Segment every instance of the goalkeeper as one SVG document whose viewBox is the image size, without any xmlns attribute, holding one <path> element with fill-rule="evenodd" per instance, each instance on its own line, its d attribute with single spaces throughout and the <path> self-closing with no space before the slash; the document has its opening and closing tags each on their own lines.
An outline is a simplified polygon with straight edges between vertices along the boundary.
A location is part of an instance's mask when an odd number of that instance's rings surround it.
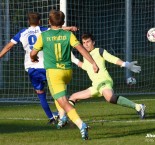
<svg viewBox="0 0 155 145">
<path fill-rule="evenodd" d="M 91 67 L 91 64 L 84 58 L 83 62 L 79 61 L 72 53 L 72 62 L 74 63 L 86 71 L 88 75 L 92 82 L 92 86 L 85 90 L 75 93 L 70 96 L 69 101 L 72 105 L 75 105 L 75 103 L 77 100 L 86 99 L 97 96 L 104 96 L 105 100 L 111 103 L 120 105 L 135 109 L 138 113 L 140 115 L 141 119 L 144 119 L 145 115 L 145 105 L 143 104 L 137 104 L 122 96 L 117 96 L 114 94 L 113 87 L 113 81 L 107 70 L 105 65 L 105 61 L 118 65 L 121 67 L 125 67 L 131 71 L 137 73 L 139 73 L 141 71 L 141 67 L 134 64 L 138 63 L 136 61 L 132 62 L 125 62 L 118 58 L 114 56 L 109 53 L 104 49 L 100 48 L 96 48 L 94 47 L 95 43 L 95 41 L 92 35 L 90 34 L 83 34 L 82 37 L 82 41 L 83 45 L 93 58 L 96 62 L 99 67 L 99 71 L 98 73 L 94 73 Z"/>
</svg>

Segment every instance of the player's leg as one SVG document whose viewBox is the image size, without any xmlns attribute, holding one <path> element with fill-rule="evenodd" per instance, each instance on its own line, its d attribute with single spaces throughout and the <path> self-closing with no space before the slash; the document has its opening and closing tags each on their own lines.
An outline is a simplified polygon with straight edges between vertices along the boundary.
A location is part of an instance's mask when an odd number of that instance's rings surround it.
<svg viewBox="0 0 155 145">
<path fill-rule="evenodd" d="M 53 97 L 58 103 L 61 108 L 65 111 L 72 122 L 76 124 L 78 128 L 79 128 L 83 139 L 88 139 L 88 135 L 87 126 L 81 119 L 75 109 L 71 104 L 70 105 L 66 96 L 66 86 L 70 81 L 72 77 L 72 70 L 60 70 L 48 69 L 46 72 L 47 76 L 48 84 L 50 91 L 51 92 Z"/>
<path fill-rule="evenodd" d="M 145 105 L 141 104 L 138 104 L 122 96 L 117 96 L 115 95 L 112 87 L 113 87 L 113 81 L 111 80 L 106 80 L 108 81 L 101 82 L 98 86 L 99 93 L 103 95 L 107 102 L 108 102 L 119 105 L 135 109 L 140 115 L 140 116 L 143 120 L 145 117 Z"/>
<path fill-rule="evenodd" d="M 73 106 L 69 103 L 67 98 L 64 96 L 62 97 L 57 99 L 57 101 L 61 107 L 65 110 L 68 116 L 73 123 L 77 125 L 77 126 L 80 130 L 82 137 L 82 139 L 87 140 L 88 138 L 88 125 L 87 127 L 86 123 L 83 122 L 76 111 L 74 107 L 73 109 Z"/>
<path fill-rule="evenodd" d="M 61 108 L 59 104 L 56 100 L 54 101 L 57 109 L 59 113 L 59 118 L 57 126 L 58 130 L 59 129 L 65 126 L 68 122 L 68 118 L 65 111 L 62 107 Z"/>
<path fill-rule="evenodd" d="M 75 93 L 71 95 L 69 99 L 69 103 L 74 106 L 76 102 L 76 101 L 90 98 L 91 97 L 91 93 L 89 89 L 85 89 L 87 90 L 80 91 Z"/>
<path fill-rule="evenodd" d="M 96 86 L 92 86 L 87 89 L 76 93 L 75 93 L 71 95 L 69 99 L 69 103 L 73 106 L 75 105 L 76 101 L 86 99 L 93 97 L 101 97 L 101 95 L 97 89 L 97 87 Z"/>
<path fill-rule="evenodd" d="M 143 104 L 138 104 L 122 96 L 117 96 L 114 98 L 117 98 L 117 102 L 115 102 L 119 105 L 131 108 L 135 109 L 138 113 L 141 119 L 144 119 L 145 117 L 145 105 Z"/>
<path fill-rule="evenodd" d="M 49 125 L 50 123 L 54 123 L 55 120 L 51 110 L 47 102 L 46 96 L 46 92 L 43 90 L 44 86 L 44 82 L 46 81 L 46 71 L 43 69 L 37 69 L 31 68 L 31 70 L 30 68 L 28 72 L 30 79 L 30 80 L 37 94 L 40 101 L 40 103 L 44 111 L 49 119 L 49 123 L 48 121 Z"/>
<path fill-rule="evenodd" d="M 49 119 L 48 124 L 55 124 L 56 119 L 57 121 L 58 114 L 56 111 L 54 116 L 54 114 L 51 110 L 47 102 L 46 96 L 46 92 L 45 92 L 41 90 L 36 90 L 38 97 L 40 101 L 40 103 L 44 111 Z"/>
<path fill-rule="evenodd" d="M 135 109 L 139 114 L 140 116 L 140 118 L 144 119 L 145 117 L 145 105 L 141 104 L 138 104 L 122 96 L 115 96 L 113 90 L 111 89 L 103 89 L 102 93 L 104 97 L 106 100 L 107 101 L 111 103 L 116 104 L 118 105 L 127 107 Z"/>
</svg>

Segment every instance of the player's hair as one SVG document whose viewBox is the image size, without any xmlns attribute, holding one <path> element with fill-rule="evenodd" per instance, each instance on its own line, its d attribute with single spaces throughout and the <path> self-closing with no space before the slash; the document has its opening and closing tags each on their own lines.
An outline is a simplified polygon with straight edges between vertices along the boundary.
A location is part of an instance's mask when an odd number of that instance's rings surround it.
<svg viewBox="0 0 155 145">
<path fill-rule="evenodd" d="M 36 12 L 29 12 L 28 15 L 28 20 L 30 25 L 39 25 L 39 22 L 41 18 L 40 14 Z"/>
<path fill-rule="evenodd" d="M 84 33 L 81 38 L 85 40 L 90 38 L 92 41 L 96 41 L 95 40 L 94 36 L 90 33 Z"/>
<path fill-rule="evenodd" d="M 52 10 L 51 10 L 49 14 L 49 20 L 51 24 L 51 25 L 56 26 L 62 26 L 64 23 L 65 16 L 63 12 L 62 11 Z"/>
</svg>

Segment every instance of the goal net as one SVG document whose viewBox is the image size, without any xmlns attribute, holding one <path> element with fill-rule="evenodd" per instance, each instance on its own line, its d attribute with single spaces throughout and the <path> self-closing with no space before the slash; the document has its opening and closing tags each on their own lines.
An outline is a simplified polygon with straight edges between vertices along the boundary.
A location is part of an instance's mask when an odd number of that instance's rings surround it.
<svg viewBox="0 0 155 145">
<path fill-rule="evenodd" d="M 114 89 L 115 93 L 120 94 L 130 95 L 145 94 L 154 94 L 155 92 L 154 88 L 155 78 L 155 45 L 147 40 L 146 35 L 147 32 L 150 28 L 155 26 L 155 1 L 141 0 L 132 1 L 130 5 L 130 10 L 128 11 L 127 8 L 129 5 L 127 0 L 91 0 L 79 1 L 73 0 L 68 2 L 67 9 L 67 25 L 74 25 L 78 26 L 80 30 L 75 34 L 80 38 L 83 32 L 91 32 L 95 36 L 96 42 L 96 46 L 103 48 L 107 50 L 112 54 L 124 60 L 127 60 L 128 55 L 130 55 L 130 60 L 137 60 L 139 65 L 143 68 L 140 74 L 131 73 L 131 76 L 135 77 L 137 81 L 137 84 L 133 86 L 128 86 L 126 83 L 126 70 L 115 65 L 108 63 L 106 65 L 108 70 L 114 81 Z M 79 68 L 73 70 L 76 74 L 73 78 L 75 84 L 70 86 L 71 91 L 75 92 L 75 89 L 80 90 L 85 89 L 91 85 L 85 73 L 81 72 Z M 131 15 L 129 19 L 131 25 L 131 29 L 128 35 L 131 35 L 130 43 L 126 41 L 127 29 L 127 14 L 129 11 Z M 131 47 L 130 54 L 127 53 L 126 43 L 129 43 Z M 79 53 L 75 52 L 76 56 L 80 58 Z"/>
<path fill-rule="evenodd" d="M 12 48 L 10 52 L 5 55 L 5 57 L 0 60 L 0 101 L 3 102 L 15 102 L 13 101 L 20 102 L 34 102 L 38 101 L 38 98 L 33 89 L 28 76 L 27 72 L 25 72 L 24 65 L 24 55 L 25 53 L 23 49 L 21 44 L 19 43 Z M 60 5 L 59 0 L 41 0 L 43 1 L 37 0 L 9 0 L 11 1 L 6 0 L 2 0 L 1 2 L 0 9 L 0 42 L 0 50 L 4 45 L 8 43 L 13 36 L 20 30 L 24 28 L 28 27 L 27 18 L 28 11 L 29 12 L 39 12 L 41 15 L 41 24 L 45 26 L 48 26 L 48 16 L 50 9 L 59 9 Z M 48 99 L 52 99 L 51 98 L 49 93 L 48 94 Z M 48 90 L 46 86 L 47 92 L 50 92 Z"/>
<path fill-rule="evenodd" d="M 75 34 L 81 40 L 81 35 L 85 32 L 90 32 L 95 36 L 96 42 L 96 47 L 101 47 L 124 60 L 126 60 L 126 21 L 126 8 L 127 0 L 67 0 L 67 11 L 66 18 L 68 27 L 72 25 L 79 27 L 79 31 L 75 32 Z M 155 44 L 147 41 L 146 32 L 152 27 L 154 27 L 155 15 L 155 1 L 151 0 L 136 0 L 131 3 L 131 42 L 129 42 L 132 47 L 131 54 L 133 60 L 137 60 L 139 65 L 142 67 L 142 72 L 138 74 L 131 73 L 131 76 L 135 77 L 137 81 L 137 84 L 133 86 L 128 86 L 126 83 L 126 73 L 125 69 L 106 62 L 107 68 L 114 81 L 114 87 L 115 93 L 128 95 L 145 94 L 154 94 L 155 70 Z M 37 102 L 38 99 L 32 87 L 27 74 L 24 69 L 24 51 L 21 44 L 17 44 L 4 58 L 0 59 L 0 102 L 31 102 Z M 31 11 L 35 11 L 40 13 L 42 18 L 42 25 L 48 26 L 48 14 L 50 9 L 60 9 L 60 0 L 41 0 L 43 1 L 35 0 L 1 0 L 0 11 L 0 51 L 4 45 L 8 43 L 13 36 L 21 29 L 28 26 L 27 21 L 27 13 Z M 68 86 L 68 96 L 75 92 L 88 88 L 91 84 L 86 73 L 82 70 L 73 64 L 73 80 Z M 82 60 L 81 54 L 74 50 L 75 56 Z M 48 94 L 48 99 L 51 99 L 48 89 L 46 87 Z"/>
</svg>

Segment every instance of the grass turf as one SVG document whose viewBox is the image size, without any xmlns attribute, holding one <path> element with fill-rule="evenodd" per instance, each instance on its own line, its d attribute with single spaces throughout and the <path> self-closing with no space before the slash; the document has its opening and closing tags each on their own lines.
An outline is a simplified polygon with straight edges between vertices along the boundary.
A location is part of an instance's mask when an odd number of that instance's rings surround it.
<svg viewBox="0 0 155 145">
<path fill-rule="evenodd" d="M 142 97 L 130 98 L 131 99 L 138 103 L 142 103 L 146 104 L 146 120 L 141 120 L 137 114 L 135 110 L 128 108 L 110 104 L 99 98 L 86 101 L 82 101 L 76 104 L 76 108 L 82 119 L 90 126 L 89 133 L 90 140 L 84 141 L 81 138 L 80 132 L 74 124 L 70 123 L 66 126 L 60 130 L 57 130 L 55 126 L 47 125 L 47 119 L 40 105 L 36 104 L 25 104 L 21 105 L 17 104 L 1 104 L 0 109 L 0 144 L 5 145 L 85 145 L 83 144 L 92 145 L 104 145 L 132 145 L 130 144 L 150 145 L 155 143 L 155 137 L 146 137 L 147 133 L 155 136 L 155 101 L 154 97 L 149 97 L 146 96 Z M 55 111 L 56 110 L 53 104 L 51 104 L 51 109 Z"/>
</svg>

